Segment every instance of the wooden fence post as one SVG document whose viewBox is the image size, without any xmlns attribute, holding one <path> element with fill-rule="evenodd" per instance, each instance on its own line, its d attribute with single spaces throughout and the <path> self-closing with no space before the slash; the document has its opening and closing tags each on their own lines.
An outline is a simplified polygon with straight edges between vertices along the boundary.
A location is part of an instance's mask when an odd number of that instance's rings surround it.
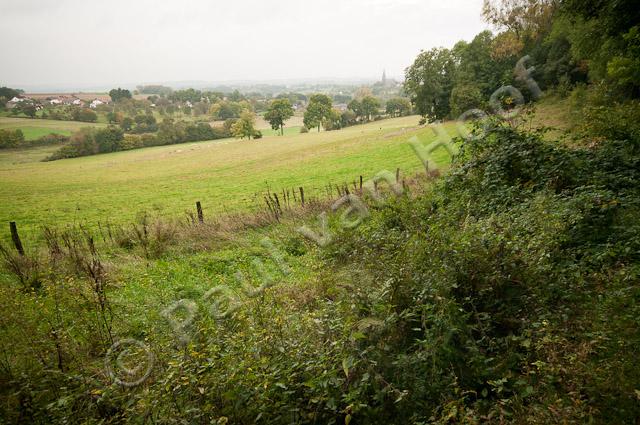
<svg viewBox="0 0 640 425">
<path fill-rule="evenodd" d="M 197 213 L 199 222 L 202 223 L 204 222 L 203 212 L 202 209 L 201 202 L 197 200 L 196 205 Z"/>
<path fill-rule="evenodd" d="M 399 182 L 400 180 L 400 168 L 397 168 L 396 171 L 396 182 Z"/>
<path fill-rule="evenodd" d="M 301 205 L 304 206 L 305 202 L 304 196 L 304 192 L 303 187 L 299 187 L 300 196 L 301 200 Z"/>
<path fill-rule="evenodd" d="M 12 240 L 16 249 L 21 256 L 25 255 L 23 247 L 17 230 L 16 222 L 11 221 L 13 222 L 10 222 L 10 229 Z"/>
</svg>

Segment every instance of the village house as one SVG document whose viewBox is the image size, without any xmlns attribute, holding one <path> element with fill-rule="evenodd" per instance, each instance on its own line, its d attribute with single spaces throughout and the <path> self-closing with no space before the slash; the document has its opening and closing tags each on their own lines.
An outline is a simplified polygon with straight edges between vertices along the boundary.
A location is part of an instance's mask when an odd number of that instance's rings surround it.
<svg viewBox="0 0 640 425">
<path fill-rule="evenodd" d="M 98 99 L 94 99 L 90 104 L 90 108 L 94 109 L 101 105 L 105 104 L 106 103 Z"/>
</svg>

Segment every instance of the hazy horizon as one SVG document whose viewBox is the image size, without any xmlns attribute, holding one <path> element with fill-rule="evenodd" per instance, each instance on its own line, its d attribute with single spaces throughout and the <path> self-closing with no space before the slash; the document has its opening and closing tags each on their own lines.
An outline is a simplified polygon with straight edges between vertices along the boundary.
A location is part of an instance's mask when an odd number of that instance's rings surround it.
<svg viewBox="0 0 640 425">
<path fill-rule="evenodd" d="M 452 0 L 447 2 L 411 0 L 356 0 L 349 2 L 330 0 L 321 4 L 296 2 L 292 0 L 270 1 L 243 0 L 217 5 L 203 0 L 191 1 L 187 7 L 175 1 L 153 2 L 147 0 L 133 3 L 120 0 L 102 3 L 73 0 L 61 0 L 54 3 L 34 0 L 2 2 L 0 6 L 0 51 L 8 59 L 0 71 L 0 85 L 29 88 L 92 88 L 160 82 L 196 81 L 221 83 L 242 81 L 247 82 L 335 79 L 369 80 L 379 78 L 384 68 L 390 77 L 400 77 L 421 49 L 443 46 L 449 47 L 461 39 L 469 39 L 487 27 L 480 18 L 481 0 Z"/>
</svg>

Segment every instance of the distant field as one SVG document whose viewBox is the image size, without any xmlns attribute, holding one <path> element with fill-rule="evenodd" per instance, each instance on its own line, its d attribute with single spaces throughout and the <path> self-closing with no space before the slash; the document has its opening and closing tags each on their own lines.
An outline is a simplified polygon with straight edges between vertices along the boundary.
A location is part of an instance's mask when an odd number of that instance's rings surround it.
<svg viewBox="0 0 640 425">
<path fill-rule="evenodd" d="M 276 189 L 304 186 L 308 196 L 324 194 L 325 184 L 352 181 L 362 174 L 365 180 L 384 168 L 393 171 L 398 167 L 405 173 L 412 173 L 423 167 L 406 141 L 418 131 L 433 139 L 431 129 L 407 130 L 417 125 L 418 117 L 414 116 L 381 121 L 338 131 L 265 137 L 254 142 L 229 139 L 158 147 L 49 162 L 37 162 L 48 153 L 46 149 L 22 151 L 0 154 L 0 222 L 17 221 L 26 234 L 43 224 L 61 225 L 74 222 L 86 222 L 90 225 L 107 221 L 125 223 L 133 221 L 137 213 L 144 210 L 161 215 L 178 216 L 188 210 L 193 210 L 195 201 L 200 200 L 207 215 L 253 208 L 261 202 L 260 194 L 268 187 Z M 446 161 L 446 153 L 438 151 L 442 161 Z"/>
<path fill-rule="evenodd" d="M 26 140 L 33 140 L 47 134 L 53 133 L 65 135 L 70 135 L 72 131 L 75 131 L 81 128 L 89 126 L 100 126 L 103 124 L 86 123 L 71 121 L 66 121 L 39 119 L 4 117 L 0 117 L 0 129 L 22 129 Z"/>
</svg>

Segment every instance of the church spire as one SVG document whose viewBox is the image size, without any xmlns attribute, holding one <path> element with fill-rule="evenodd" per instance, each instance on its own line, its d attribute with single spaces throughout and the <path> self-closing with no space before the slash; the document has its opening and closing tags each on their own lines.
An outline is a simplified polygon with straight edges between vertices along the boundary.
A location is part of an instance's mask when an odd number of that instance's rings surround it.
<svg viewBox="0 0 640 425">
<path fill-rule="evenodd" d="M 386 85 L 386 69 L 383 69 L 382 79 L 381 81 L 383 85 Z"/>
</svg>

